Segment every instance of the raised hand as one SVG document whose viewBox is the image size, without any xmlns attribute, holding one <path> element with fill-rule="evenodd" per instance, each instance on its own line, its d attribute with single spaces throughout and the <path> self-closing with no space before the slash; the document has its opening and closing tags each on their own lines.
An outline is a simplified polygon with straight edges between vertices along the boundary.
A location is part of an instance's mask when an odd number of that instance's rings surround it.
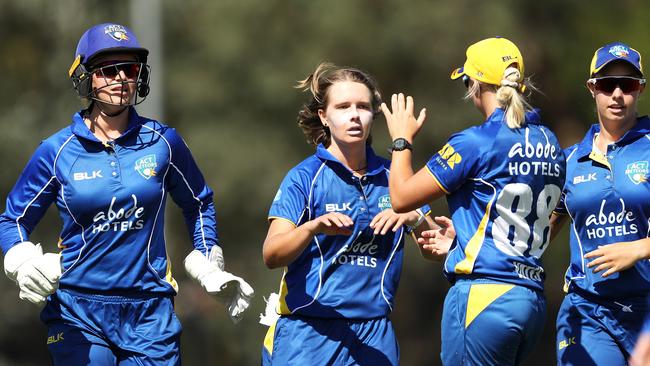
<svg viewBox="0 0 650 366">
<path fill-rule="evenodd" d="M 391 98 L 391 108 L 390 110 L 384 102 L 380 105 L 386 119 L 390 135 L 393 140 L 397 138 L 404 138 L 412 143 L 414 138 L 421 128 L 426 118 L 426 108 L 421 110 L 417 118 L 414 115 L 414 99 L 410 96 L 405 97 L 403 93 L 393 94 Z"/>
</svg>

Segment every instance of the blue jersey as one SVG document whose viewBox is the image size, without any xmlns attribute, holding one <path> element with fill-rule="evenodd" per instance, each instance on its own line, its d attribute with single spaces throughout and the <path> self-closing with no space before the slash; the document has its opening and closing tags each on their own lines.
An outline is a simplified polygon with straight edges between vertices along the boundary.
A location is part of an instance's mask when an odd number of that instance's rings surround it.
<svg viewBox="0 0 650 366">
<path fill-rule="evenodd" d="M 606 157 L 593 149 L 594 136 L 600 131 L 599 125 L 593 125 L 581 142 L 565 150 L 567 158 L 567 178 L 563 191 L 562 200 L 556 211 L 561 214 L 568 214 L 572 220 L 570 236 L 571 262 L 566 274 L 566 278 L 568 289 L 575 288 L 605 298 L 645 297 L 650 290 L 650 264 L 648 260 L 638 261 L 632 268 L 605 278 L 586 267 L 588 261 L 582 257 L 602 245 L 638 240 L 649 236 L 650 204 L 648 200 L 650 196 L 650 120 L 647 116 L 638 119 L 638 123 L 618 141 L 608 146 Z"/>
<path fill-rule="evenodd" d="M 63 274 L 60 280 L 60 287 L 97 292 L 142 293 L 161 293 L 174 294 L 177 289 L 166 250 L 164 232 L 164 212 L 167 192 L 182 209 L 194 246 L 204 252 L 217 243 L 216 223 L 211 191 L 206 184 L 186 145 L 176 131 L 156 121 L 141 117 L 131 108 L 127 130 L 111 143 L 104 144 L 98 140 L 84 123 L 81 112 L 74 115 L 72 124 L 42 142 L 34 154 L 7 198 L 6 211 L 0 218 L 0 244 L 4 253 L 17 243 L 28 240 L 31 232 L 52 203 L 56 203 L 63 225 L 58 242 L 61 249 Z"/>
<path fill-rule="evenodd" d="M 456 276 L 481 277 L 526 286 L 539 290 L 543 289 L 544 273 L 540 258 L 549 241 L 549 217 L 559 200 L 565 174 L 564 156 L 555 135 L 547 128 L 539 124 L 539 115 L 534 111 L 526 115 L 527 124 L 523 128 L 510 129 L 505 122 L 504 110 L 497 110 L 482 124 L 452 135 L 447 144 L 428 161 L 427 166 L 437 183 L 447 194 L 448 204 L 457 235 L 445 262 L 444 272 L 452 282 Z"/>
<path fill-rule="evenodd" d="M 361 178 L 357 177 L 320 144 L 315 153 L 292 169 L 283 180 L 270 209 L 269 219 L 284 219 L 297 226 L 331 212 L 338 212 L 348 215 L 354 223 L 351 236 L 317 234 L 303 251 L 286 269 L 282 279 L 278 314 L 295 314 L 325 318 L 345 318 L 366 319 L 385 316 L 391 311 L 400 276 L 403 256 L 404 227 L 395 232 L 390 231 L 385 235 L 374 235 L 369 223 L 380 212 L 391 207 L 388 185 L 389 161 L 375 155 L 371 148 L 367 149 L 367 174 Z"/>
</svg>

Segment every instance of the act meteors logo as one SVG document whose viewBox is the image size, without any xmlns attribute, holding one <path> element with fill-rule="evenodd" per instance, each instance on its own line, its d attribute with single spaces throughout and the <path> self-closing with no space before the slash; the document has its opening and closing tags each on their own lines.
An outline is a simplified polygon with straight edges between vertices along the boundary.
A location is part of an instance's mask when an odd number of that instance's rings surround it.
<svg viewBox="0 0 650 366">
<path fill-rule="evenodd" d="M 392 207 L 389 195 L 384 195 L 379 198 L 378 207 L 382 210 L 384 210 L 392 208 Z"/>
<path fill-rule="evenodd" d="M 617 46 L 614 46 L 609 49 L 609 53 L 616 57 L 620 58 L 622 57 L 626 57 L 629 55 L 629 51 L 626 47 L 619 45 L 615 45 Z"/>
<path fill-rule="evenodd" d="M 105 26 L 104 30 L 105 34 L 107 34 L 112 38 L 117 41 L 123 41 L 121 40 L 128 41 L 129 39 L 126 29 L 122 26 L 113 24 L 115 25 L 109 25 Z"/>
<path fill-rule="evenodd" d="M 649 165 L 648 161 L 639 161 L 627 165 L 625 172 L 626 174 L 634 184 L 639 184 L 647 181 L 647 177 L 649 172 L 650 172 Z"/>
<path fill-rule="evenodd" d="M 151 154 L 143 157 L 137 160 L 134 167 L 135 169 L 143 178 L 148 179 L 156 175 L 155 167 L 157 167 L 156 158 L 155 154 Z"/>
</svg>

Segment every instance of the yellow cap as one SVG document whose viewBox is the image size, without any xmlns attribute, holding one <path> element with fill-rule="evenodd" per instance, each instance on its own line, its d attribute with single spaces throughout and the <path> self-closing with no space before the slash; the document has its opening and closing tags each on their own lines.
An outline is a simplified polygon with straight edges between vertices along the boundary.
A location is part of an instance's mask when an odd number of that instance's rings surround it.
<svg viewBox="0 0 650 366">
<path fill-rule="evenodd" d="M 521 76 L 519 82 L 523 81 L 524 75 L 524 63 L 522 55 L 516 45 L 507 39 L 498 37 L 483 40 L 469 46 L 466 52 L 467 58 L 463 67 L 455 69 L 451 75 L 451 79 L 457 79 L 464 75 L 476 80 L 486 83 L 496 85 L 500 85 L 503 78 L 505 70 L 511 65 L 516 64 Z"/>
</svg>

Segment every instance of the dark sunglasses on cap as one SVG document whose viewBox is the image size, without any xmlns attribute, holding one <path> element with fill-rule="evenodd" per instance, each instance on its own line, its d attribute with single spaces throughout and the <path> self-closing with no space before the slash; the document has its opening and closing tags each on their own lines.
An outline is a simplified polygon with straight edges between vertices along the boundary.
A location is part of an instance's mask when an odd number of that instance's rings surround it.
<svg viewBox="0 0 650 366">
<path fill-rule="evenodd" d="M 121 71 L 127 78 L 136 78 L 138 75 L 141 67 L 141 63 L 137 62 L 123 62 L 107 61 L 94 66 L 93 66 L 92 70 L 98 74 L 102 75 L 108 78 L 116 78 Z"/>
<path fill-rule="evenodd" d="M 626 77 L 613 77 L 604 77 L 594 78 L 588 79 L 588 83 L 592 84 L 596 90 L 605 93 L 612 93 L 618 86 L 623 93 L 629 93 L 634 92 L 640 90 L 642 85 L 646 84 L 646 80 L 642 78 Z"/>
</svg>

